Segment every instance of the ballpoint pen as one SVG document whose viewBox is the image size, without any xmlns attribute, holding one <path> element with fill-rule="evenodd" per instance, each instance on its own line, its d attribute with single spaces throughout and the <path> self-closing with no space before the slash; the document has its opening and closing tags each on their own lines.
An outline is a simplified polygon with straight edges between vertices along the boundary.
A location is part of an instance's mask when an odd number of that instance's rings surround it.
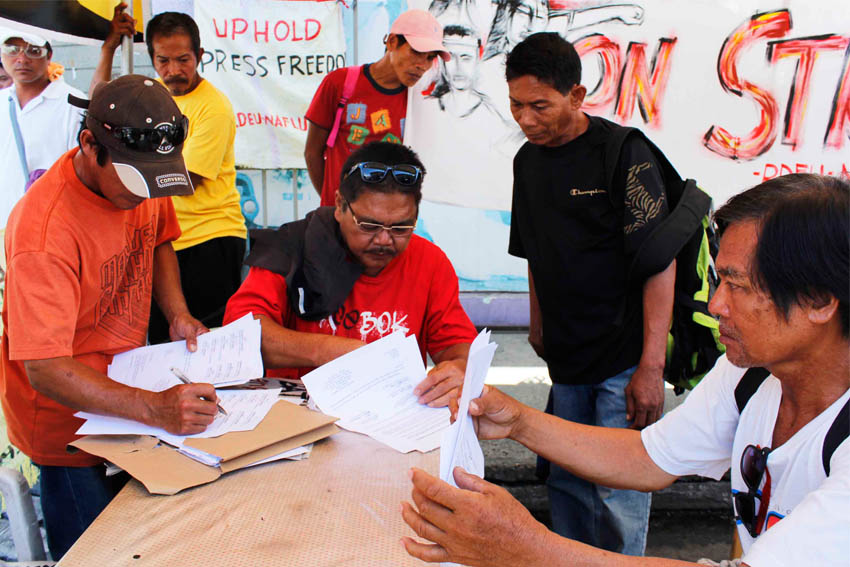
<svg viewBox="0 0 850 567">
<path fill-rule="evenodd" d="M 181 371 L 175 367 L 171 367 L 170 370 L 179 380 L 185 384 L 192 384 L 193 382 Z M 216 403 L 216 407 L 221 414 L 226 416 L 228 415 L 225 409 L 218 403 Z"/>
</svg>

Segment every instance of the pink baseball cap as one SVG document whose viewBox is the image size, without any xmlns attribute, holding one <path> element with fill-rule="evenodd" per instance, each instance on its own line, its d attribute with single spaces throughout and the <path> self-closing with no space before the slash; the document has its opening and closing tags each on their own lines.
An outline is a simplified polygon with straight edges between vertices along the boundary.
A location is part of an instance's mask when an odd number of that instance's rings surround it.
<svg viewBox="0 0 850 567">
<path fill-rule="evenodd" d="M 389 33 L 403 36 L 413 49 L 422 53 L 432 52 L 436 51 L 444 61 L 449 61 L 452 57 L 443 44 L 443 30 L 442 26 L 433 15 L 424 10 L 412 9 L 401 14 L 392 25 Z"/>
</svg>

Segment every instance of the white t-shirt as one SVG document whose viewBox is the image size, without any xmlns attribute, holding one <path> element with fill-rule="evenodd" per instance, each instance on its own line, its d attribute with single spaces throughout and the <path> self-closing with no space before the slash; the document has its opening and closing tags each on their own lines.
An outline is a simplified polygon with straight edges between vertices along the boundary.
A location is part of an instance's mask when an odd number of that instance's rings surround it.
<svg viewBox="0 0 850 567">
<path fill-rule="evenodd" d="M 9 99 L 13 99 L 18 123 L 23 137 L 29 171 L 48 169 L 64 153 L 77 145 L 76 138 L 82 117 L 81 110 L 70 105 L 66 99 L 69 93 L 82 98 L 88 98 L 61 78 L 51 83 L 21 110 L 14 85 L 0 91 L 0 170 L 3 174 L 0 180 L 0 227 L 4 227 L 12 208 L 23 195 L 27 179 L 24 175 L 11 123 Z"/>
<path fill-rule="evenodd" d="M 738 530 L 744 552 L 743 562 L 753 567 L 849 566 L 850 562 L 850 439 L 841 443 L 831 457 L 829 478 L 825 474 L 822 461 L 824 438 L 840 410 L 850 397 L 849 389 L 828 408 L 768 455 L 767 466 L 771 479 L 771 489 L 765 530 L 754 540 L 739 521 Z M 739 415 L 733 391 L 746 370 L 733 366 L 724 355 L 681 405 L 657 423 L 643 430 L 642 441 L 650 457 L 664 471 L 677 476 L 695 474 L 718 479 L 731 467 L 731 487 L 733 492 L 748 492 L 740 471 L 741 455 L 748 444 L 770 448 L 782 393 L 781 383 L 771 375 L 762 384 Z M 817 381 L 817 374 L 813 371 L 812 379 Z"/>
</svg>

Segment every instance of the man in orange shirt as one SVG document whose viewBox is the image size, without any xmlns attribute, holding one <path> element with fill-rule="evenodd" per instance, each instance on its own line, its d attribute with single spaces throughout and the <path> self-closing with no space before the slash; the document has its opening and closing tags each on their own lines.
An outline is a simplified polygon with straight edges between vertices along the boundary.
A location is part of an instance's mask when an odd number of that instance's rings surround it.
<svg viewBox="0 0 850 567">
<path fill-rule="evenodd" d="M 130 74 L 97 88 L 91 102 L 71 97 L 73 105 L 89 108 L 78 137 L 80 146 L 67 152 L 36 182 L 12 210 L 7 227 L 5 246 L 8 264 L 4 305 L 0 396 L 11 442 L 40 467 L 41 500 L 51 555 L 57 561 L 120 489 L 106 478 L 102 459 L 84 453 L 70 454 L 65 451 L 83 421 L 73 416 L 77 410 L 132 419 L 180 434 L 200 433 L 214 420 L 216 393 L 210 384 L 177 385 L 162 392 L 145 391 L 115 382 L 105 375 L 113 355 L 145 344 L 152 295 L 169 319 L 171 339 L 185 338 L 190 351 L 195 349 L 197 335 L 207 330 L 188 310 L 180 286 L 177 262 L 171 242 L 181 235 L 171 200 L 151 198 L 191 194 L 193 190 L 181 154 L 187 123 L 165 87 L 145 77 Z"/>
</svg>

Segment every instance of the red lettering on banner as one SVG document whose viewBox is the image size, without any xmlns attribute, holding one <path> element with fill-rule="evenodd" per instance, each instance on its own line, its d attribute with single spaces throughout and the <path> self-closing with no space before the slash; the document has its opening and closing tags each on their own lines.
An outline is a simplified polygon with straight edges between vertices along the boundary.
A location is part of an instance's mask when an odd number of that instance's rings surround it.
<svg viewBox="0 0 850 567">
<path fill-rule="evenodd" d="M 233 18 L 231 26 L 231 32 L 232 36 L 231 39 L 235 40 L 237 35 L 244 34 L 248 29 L 248 23 L 246 19 L 240 18 Z M 237 23 L 240 23 L 240 28 L 237 32 Z"/>
<path fill-rule="evenodd" d="M 782 140 L 783 144 L 789 145 L 796 149 L 802 142 L 802 126 L 808 101 L 810 81 L 815 62 L 820 52 L 830 50 L 843 50 L 847 48 L 849 38 L 833 35 L 803 38 L 770 42 L 768 46 L 768 59 L 772 64 L 783 58 L 798 57 L 785 115 L 785 127 Z"/>
<path fill-rule="evenodd" d="M 586 97 L 583 104 L 583 110 L 596 110 L 608 106 L 615 98 L 617 91 L 617 79 L 620 67 L 620 45 L 601 34 L 592 34 L 576 41 L 575 47 L 580 57 L 596 52 L 598 54 L 601 65 L 599 82 Z"/>
<path fill-rule="evenodd" d="M 850 137 L 850 46 L 846 51 L 844 66 L 841 78 L 840 77 L 834 98 L 828 126 L 824 142 L 825 146 L 836 149 L 840 149 L 843 145 L 845 137 Z"/>
<path fill-rule="evenodd" d="M 659 105 L 665 90 L 670 71 L 671 54 L 677 38 L 661 38 L 651 65 L 651 79 L 647 70 L 646 53 L 646 44 L 632 42 L 627 49 L 625 65 L 621 74 L 618 100 L 615 113 L 620 121 L 625 122 L 629 120 L 633 111 L 636 98 L 644 121 L 656 127 L 660 124 L 660 109 Z"/>
<path fill-rule="evenodd" d="M 281 20 L 276 23 L 274 27 L 274 36 L 277 41 L 281 42 L 286 40 L 289 34 L 290 29 L 288 23 Z M 285 28 L 285 33 L 281 37 L 277 31 L 282 24 Z"/>
<path fill-rule="evenodd" d="M 312 19 L 305 19 L 305 40 L 309 41 L 316 38 L 321 32 L 321 24 L 318 20 Z M 311 23 L 314 24 L 315 31 L 311 36 L 310 27 Z"/>
<path fill-rule="evenodd" d="M 838 171 L 837 163 L 835 169 L 824 164 L 797 163 L 791 164 L 781 163 L 777 164 L 773 163 L 765 163 L 761 171 L 753 171 L 753 175 L 761 178 L 761 181 L 766 181 L 782 175 L 794 173 L 816 173 L 829 176 L 837 175 L 846 176 L 849 174 L 846 163 L 842 163 L 840 171 Z"/>
<path fill-rule="evenodd" d="M 307 131 L 308 121 L 303 117 L 292 117 L 270 114 L 264 114 L 260 112 L 236 112 L 237 127 L 252 126 L 270 126 L 276 128 L 287 128 L 296 130 Z"/>
<path fill-rule="evenodd" d="M 744 49 L 762 38 L 780 38 L 791 29 L 791 19 L 789 10 L 779 11 L 757 14 L 733 32 L 724 42 L 718 62 L 718 72 L 721 85 L 726 91 L 740 97 L 747 93 L 760 107 L 759 122 L 750 132 L 741 137 L 732 134 L 723 128 L 715 125 L 708 130 L 704 137 L 706 147 L 719 155 L 733 159 L 749 160 L 767 151 L 775 140 L 778 109 L 776 101 L 770 93 L 749 81 L 740 79 L 738 75 L 737 65 L 739 57 Z"/>
<path fill-rule="evenodd" d="M 218 37 L 226 38 L 227 36 L 227 20 L 224 20 L 224 27 L 223 31 L 219 31 L 218 25 L 216 20 L 217 19 L 213 18 L 213 23 L 215 31 L 215 35 Z"/>
<path fill-rule="evenodd" d="M 262 36 L 265 38 L 265 42 L 268 43 L 269 41 L 269 22 L 267 21 L 263 22 L 263 28 L 261 32 L 258 24 L 261 23 L 255 20 L 254 23 L 254 39 L 255 43 L 259 43 L 259 37 Z"/>
</svg>

